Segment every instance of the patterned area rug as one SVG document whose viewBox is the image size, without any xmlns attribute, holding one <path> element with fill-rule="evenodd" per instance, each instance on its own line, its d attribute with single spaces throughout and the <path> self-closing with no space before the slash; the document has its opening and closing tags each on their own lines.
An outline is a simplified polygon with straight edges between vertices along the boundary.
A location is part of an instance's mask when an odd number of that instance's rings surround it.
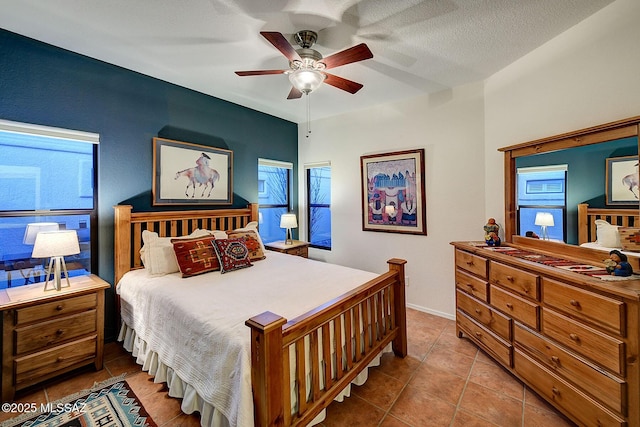
<svg viewBox="0 0 640 427">
<path fill-rule="evenodd" d="M 38 406 L 37 412 L 29 412 L 0 424 L 3 427 L 55 427 L 127 427 L 131 426 L 148 427 L 157 427 L 127 383 L 122 375 L 95 385 L 92 389 L 83 391 L 54 402 Z"/>
</svg>

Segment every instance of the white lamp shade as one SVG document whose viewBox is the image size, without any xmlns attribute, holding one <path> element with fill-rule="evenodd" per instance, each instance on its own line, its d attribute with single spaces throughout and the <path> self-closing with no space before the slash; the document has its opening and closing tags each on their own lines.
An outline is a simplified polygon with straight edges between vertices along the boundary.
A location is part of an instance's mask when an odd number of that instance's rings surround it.
<svg viewBox="0 0 640 427">
<path fill-rule="evenodd" d="M 52 222 L 42 222 L 40 223 L 29 223 L 25 229 L 25 233 L 23 239 L 24 244 L 32 245 L 35 243 L 36 237 L 39 232 L 53 231 L 57 231 L 59 228 L 59 224 Z"/>
<path fill-rule="evenodd" d="M 280 227 L 280 228 L 284 228 L 288 229 L 293 228 L 298 228 L 296 216 L 295 214 L 284 214 L 281 216 Z"/>
<path fill-rule="evenodd" d="M 53 231 L 41 232 L 37 234 L 32 254 L 32 258 L 42 258 L 51 257 L 72 255 L 80 253 L 78 238 L 75 230 L 61 230 L 57 231 Z"/>
<path fill-rule="evenodd" d="M 292 85 L 303 93 L 307 94 L 315 90 L 322 84 L 326 77 L 326 75 L 318 70 L 301 68 L 289 74 L 289 79 Z"/>
<path fill-rule="evenodd" d="M 534 224 L 540 226 L 554 226 L 554 221 L 553 216 L 551 213 L 547 212 L 537 212 Z"/>
</svg>

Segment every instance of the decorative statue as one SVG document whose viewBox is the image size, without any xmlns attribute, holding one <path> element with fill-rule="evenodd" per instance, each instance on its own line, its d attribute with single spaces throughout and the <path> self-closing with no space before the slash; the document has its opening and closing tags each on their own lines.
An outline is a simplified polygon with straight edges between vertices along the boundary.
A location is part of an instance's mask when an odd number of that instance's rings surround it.
<svg viewBox="0 0 640 427">
<path fill-rule="evenodd" d="M 609 267 L 610 263 L 605 263 L 607 266 L 607 271 L 609 271 L 611 275 L 620 276 L 630 276 L 634 273 L 631 265 L 628 261 L 628 259 L 626 255 L 617 250 L 612 250 L 610 253 L 610 258 L 616 265 Z"/>
<path fill-rule="evenodd" d="M 490 246 L 500 246 L 501 242 L 499 235 L 499 231 L 500 227 L 496 222 L 494 218 L 489 218 L 487 223 L 484 227 L 485 237 L 485 242 Z"/>
</svg>

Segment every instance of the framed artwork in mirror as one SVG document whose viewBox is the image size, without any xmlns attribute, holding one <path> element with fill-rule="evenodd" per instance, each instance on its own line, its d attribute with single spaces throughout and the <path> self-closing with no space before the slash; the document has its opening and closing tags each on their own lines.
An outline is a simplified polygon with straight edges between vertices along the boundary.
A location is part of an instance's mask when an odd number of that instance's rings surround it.
<svg viewBox="0 0 640 427">
<path fill-rule="evenodd" d="M 228 205 L 233 204 L 233 152 L 229 150 L 160 138 L 153 138 L 153 205 L 185 205 L 189 204 Z"/>
<path fill-rule="evenodd" d="M 374 231 L 427 235 L 426 220 L 424 158 L 424 149 L 411 150 L 361 156 L 362 214 L 362 226 L 364 231 Z"/>
<path fill-rule="evenodd" d="M 606 158 L 606 205 L 629 205 L 638 204 L 639 200 L 639 185 L 638 162 L 638 156 L 623 156 L 625 157 Z"/>
</svg>

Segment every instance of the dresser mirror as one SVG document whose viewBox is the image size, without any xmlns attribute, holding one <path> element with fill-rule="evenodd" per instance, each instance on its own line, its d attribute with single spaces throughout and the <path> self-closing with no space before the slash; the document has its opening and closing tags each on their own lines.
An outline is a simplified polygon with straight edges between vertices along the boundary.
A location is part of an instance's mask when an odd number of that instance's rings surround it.
<svg viewBox="0 0 640 427">
<path fill-rule="evenodd" d="M 560 163 L 568 163 L 566 183 L 566 218 L 563 222 L 565 241 L 570 244 L 579 244 L 578 204 L 587 203 L 594 207 L 628 210 L 635 210 L 633 214 L 640 215 L 640 207 L 632 194 L 630 199 L 620 203 L 611 200 L 607 193 L 607 174 L 611 175 L 608 164 L 613 159 L 637 159 L 640 129 L 640 116 L 630 118 L 545 138 L 510 146 L 498 149 L 504 153 L 505 205 L 504 228 L 506 241 L 511 241 L 513 235 L 521 234 L 525 232 L 518 233 L 517 169 L 523 167 L 543 166 Z M 634 187 L 636 195 L 639 190 Z"/>
</svg>

